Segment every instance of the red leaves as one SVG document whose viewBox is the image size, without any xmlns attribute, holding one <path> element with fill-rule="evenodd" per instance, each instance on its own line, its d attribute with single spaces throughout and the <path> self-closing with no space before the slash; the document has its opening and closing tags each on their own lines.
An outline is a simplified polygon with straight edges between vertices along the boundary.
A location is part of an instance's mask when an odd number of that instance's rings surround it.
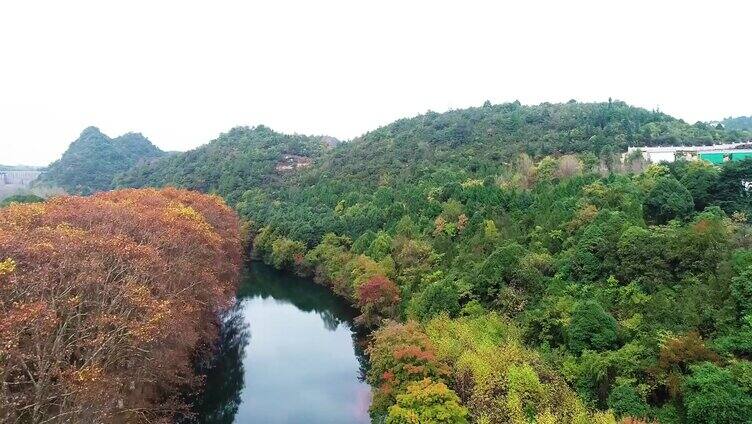
<svg viewBox="0 0 752 424">
<path fill-rule="evenodd" d="M 119 190 L 90 197 L 57 197 L 43 204 L 11 206 L 0 211 L 0 360 L 0 405 L 14 405 L 9 409 L 0 408 L 0 421 L 19 419 L 14 411 L 29 411 L 26 420 L 39 421 L 53 414 L 66 414 L 64 421 L 113 421 L 145 421 L 170 416 L 179 405 L 165 401 L 180 386 L 194 382 L 191 361 L 196 345 L 215 336 L 215 312 L 229 306 L 239 271 L 241 256 L 237 217 L 219 198 L 176 189 L 156 190 Z"/>
<path fill-rule="evenodd" d="M 436 360 L 436 356 L 432 351 L 426 350 L 422 347 L 416 346 L 404 346 L 399 348 L 395 349 L 394 354 L 395 359 L 399 361 L 405 361 L 406 359 L 410 359 L 416 361 L 424 361 L 431 362 Z"/>
<path fill-rule="evenodd" d="M 357 288 L 357 293 L 358 305 L 363 313 L 357 319 L 359 323 L 368 326 L 375 326 L 382 320 L 388 318 L 393 318 L 396 314 L 397 309 L 400 301 L 400 295 L 399 290 L 395 283 L 383 276 L 378 275 L 371 278 Z"/>
<path fill-rule="evenodd" d="M 393 305 L 399 303 L 400 299 L 399 289 L 391 280 L 383 276 L 374 276 L 358 287 L 358 304 L 362 307 L 368 304 L 376 304 Z"/>
</svg>

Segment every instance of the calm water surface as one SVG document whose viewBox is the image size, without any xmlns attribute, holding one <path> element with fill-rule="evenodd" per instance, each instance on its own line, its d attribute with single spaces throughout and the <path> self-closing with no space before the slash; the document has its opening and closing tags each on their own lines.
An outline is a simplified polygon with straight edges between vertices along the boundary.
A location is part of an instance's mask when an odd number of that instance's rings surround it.
<svg viewBox="0 0 752 424">
<path fill-rule="evenodd" d="M 354 331 L 352 321 L 356 313 L 340 298 L 313 282 L 278 272 L 255 261 L 250 267 L 238 293 L 238 303 L 225 319 L 220 338 L 220 353 L 208 367 L 206 390 L 193 404 L 202 423 L 299 423 L 356 424 L 369 422 L 367 410 L 370 402 L 370 388 L 362 379 L 367 364 L 362 348 L 363 337 Z"/>
</svg>

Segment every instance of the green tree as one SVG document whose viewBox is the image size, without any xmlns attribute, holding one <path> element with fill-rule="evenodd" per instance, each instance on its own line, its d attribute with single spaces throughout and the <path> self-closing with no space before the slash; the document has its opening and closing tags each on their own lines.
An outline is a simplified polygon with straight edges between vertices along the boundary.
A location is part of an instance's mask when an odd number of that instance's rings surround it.
<svg viewBox="0 0 752 424">
<path fill-rule="evenodd" d="M 752 266 L 745 269 L 739 276 L 732 278 L 731 287 L 731 296 L 734 302 L 738 317 L 743 317 L 747 315 L 752 315 Z"/>
<path fill-rule="evenodd" d="M 536 167 L 536 176 L 539 181 L 549 182 L 553 180 L 555 176 L 556 171 L 558 167 L 558 163 L 556 159 L 550 156 L 545 156 L 539 163 Z"/>
<path fill-rule="evenodd" d="M 649 411 L 649 407 L 643 398 L 637 392 L 635 388 L 631 383 L 623 382 L 614 387 L 608 397 L 608 406 L 617 416 L 646 417 Z"/>
<path fill-rule="evenodd" d="M 688 217 L 694 209 L 694 202 L 691 194 L 681 183 L 671 176 L 664 176 L 657 179 L 654 186 L 648 192 L 644 203 L 646 218 L 651 222 L 655 224 L 664 224 L 672 219 L 678 218 L 681 219 Z"/>
<path fill-rule="evenodd" d="M 746 185 L 750 181 L 752 181 L 752 160 L 747 159 L 739 162 L 732 161 L 724 164 L 721 168 L 717 183 L 713 190 L 713 203 L 723 208 L 726 213 L 730 214 L 736 211 L 745 211 L 749 212 L 752 199 Z"/>
<path fill-rule="evenodd" d="M 719 174 L 718 168 L 704 161 L 693 161 L 688 163 L 680 180 L 681 184 L 687 188 L 694 200 L 695 210 L 702 211 L 709 205 L 713 198 L 713 191 L 718 181 Z"/>
<path fill-rule="evenodd" d="M 516 243 L 511 243 L 499 248 L 486 258 L 478 270 L 475 289 L 484 301 L 493 301 L 505 285 L 509 284 L 513 280 L 519 265 L 520 258 L 524 255 L 524 248 L 520 245 Z"/>
<path fill-rule="evenodd" d="M 45 199 L 42 198 L 33 194 L 16 194 L 18 195 L 13 195 L 6 198 L 0 201 L 0 208 L 5 207 L 13 203 L 37 203 L 44 202 Z"/>
<path fill-rule="evenodd" d="M 351 249 L 354 253 L 361 254 L 365 254 L 369 247 L 376 237 L 376 233 L 370 230 L 368 230 L 359 236 L 353 243 Z"/>
<path fill-rule="evenodd" d="M 588 349 L 599 351 L 607 350 L 614 347 L 617 337 L 617 323 L 613 316 L 607 313 L 603 308 L 600 303 L 594 300 L 580 301 L 575 307 L 572 313 L 571 322 L 568 329 L 568 341 L 569 349 L 576 354 L 580 354 L 583 350 Z"/>
<path fill-rule="evenodd" d="M 653 290 L 657 285 L 668 283 L 671 279 L 669 264 L 666 257 L 666 248 L 667 242 L 666 237 L 654 231 L 640 227 L 633 226 L 625 230 L 618 242 L 618 255 L 621 263 L 619 275 L 626 283 L 634 281 L 640 284 L 647 290 Z"/>
<path fill-rule="evenodd" d="M 686 380 L 684 384 L 684 403 L 688 422 L 705 424 L 752 423 L 752 398 L 749 393 L 744 391 L 735 380 L 730 372 L 711 363 L 705 363 L 691 367 L 692 373 Z"/>
<path fill-rule="evenodd" d="M 458 289 L 454 283 L 450 281 L 439 281 L 431 284 L 421 293 L 415 298 L 414 312 L 421 320 L 425 320 L 441 313 L 446 313 L 450 316 L 456 316 L 460 310 Z"/>
<path fill-rule="evenodd" d="M 379 231 L 376 235 L 366 252 L 366 254 L 378 262 L 391 253 L 393 240 L 389 234 L 384 231 Z"/>
<path fill-rule="evenodd" d="M 301 262 L 306 252 L 305 245 L 300 242 L 291 240 L 285 237 L 274 240 L 272 244 L 271 261 L 274 267 L 278 269 L 292 269 L 296 264 L 296 262 Z"/>
<path fill-rule="evenodd" d="M 395 234 L 409 238 L 415 238 L 418 234 L 418 229 L 417 227 L 409 215 L 404 215 L 397 223 L 395 227 Z"/>
<path fill-rule="evenodd" d="M 618 253 L 618 243 L 622 233 L 627 225 L 627 221 L 622 213 L 606 211 L 598 215 L 594 222 L 590 224 L 576 241 L 571 264 L 571 268 L 575 278 L 590 282 L 602 280 L 616 274 L 620 264 Z"/>
</svg>

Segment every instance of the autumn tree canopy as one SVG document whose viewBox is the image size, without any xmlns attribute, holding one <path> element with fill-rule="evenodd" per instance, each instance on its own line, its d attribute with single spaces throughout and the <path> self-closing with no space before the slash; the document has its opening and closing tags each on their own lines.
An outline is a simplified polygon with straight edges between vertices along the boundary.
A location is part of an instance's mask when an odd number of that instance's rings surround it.
<svg viewBox="0 0 752 424">
<path fill-rule="evenodd" d="M 0 390 L 0 422 L 147 422 L 167 419 L 183 407 L 176 396 L 177 389 L 196 382 L 191 363 L 197 348 L 216 336 L 216 313 L 230 306 L 241 262 L 238 218 L 219 197 L 173 189 L 157 190 L 119 190 L 88 197 L 57 197 L 45 203 L 15 204 L 0 210 Z"/>
</svg>

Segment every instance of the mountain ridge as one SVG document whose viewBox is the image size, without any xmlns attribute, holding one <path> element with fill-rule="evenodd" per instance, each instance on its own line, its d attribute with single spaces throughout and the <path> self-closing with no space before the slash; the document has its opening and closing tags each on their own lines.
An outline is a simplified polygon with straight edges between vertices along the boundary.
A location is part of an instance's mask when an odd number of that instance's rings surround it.
<svg viewBox="0 0 752 424">
<path fill-rule="evenodd" d="M 59 187 L 72 194 L 81 194 L 85 195 L 114 188 L 113 179 L 116 174 L 123 172 L 142 162 L 152 160 L 167 155 L 140 133 L 129 132 L 114 138 L 109 137 L 103 133 L 96 127 L 91 126 L 84 129 L 78 138 L 72 142 L 60 158 L 49 165 L 46 172 L 38 180 L 36 184 L 46 186 Z"/>
</svg>

